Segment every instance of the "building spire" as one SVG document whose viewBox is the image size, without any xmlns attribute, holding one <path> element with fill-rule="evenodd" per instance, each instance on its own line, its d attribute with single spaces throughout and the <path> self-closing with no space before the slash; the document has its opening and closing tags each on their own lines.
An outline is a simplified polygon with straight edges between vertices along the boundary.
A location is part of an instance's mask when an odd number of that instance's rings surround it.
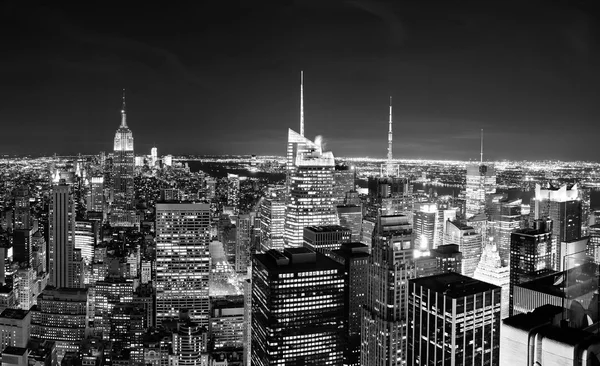
<svg viewBox="0 0 600 366">
<path fill-rule="evenodd" d="M 392 162 L 392 149 L 393 141 L 392 143 L 393 138 L 392 129 L 392 98 L 390 95 L 389 108 L 389 122 L 388 143 L 388 152 L 387 156 L 388 162 L 388 166 L 391 166 Z"/>
<path fill-rule="evenodd" d="M 126 118 L 126 110 L 125 93 L 125 89 L 123 89 L 122 96 L 122 105 L 121 114 L 122 118 L 121 119 L 121 127 L 127 127 Z"/>
<path fill-rule="evenodd" d="M 481 146 L 480 147 L 480 164 L 483 164 L 483 129 L 481 129 L 481 133 L 480 142 Z"/>
<path fill-rule="evenodd" d="M 303 88 L 303 70 L 301 70 L 301 82 L 300 91 L 301 95 L 300 96 L 300 135 L 304 137 L 304 107 Z"/>
</svg>

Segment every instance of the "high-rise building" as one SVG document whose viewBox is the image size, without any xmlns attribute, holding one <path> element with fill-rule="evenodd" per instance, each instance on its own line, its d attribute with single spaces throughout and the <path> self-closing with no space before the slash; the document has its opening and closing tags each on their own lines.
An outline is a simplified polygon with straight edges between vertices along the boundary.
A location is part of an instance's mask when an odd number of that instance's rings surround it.
<svg viewBox="0 0 600 366">
<path fill-rule="evenodd" d="M 19 263 L 23 264 L 28 267 L 31 266 L 33 258 L 32 239 L 34 232 L 32 228 L 28 228 L 24 229 L 23 228 L 19 229 L 14 229 L 13 234 L 13 261 Z"/>
<path fill-rule="evenodd" d="M 0 315 L 0 347 L 3 349 L 9 346 L 18 347 L 27 347 L 30 336 L 31 324 L 31 314 L 29 310 L 13 309 L 5 309 Z"/>
<path fill-rule="evenodd" d="M 212 351 L 215 352 L 226 350 L 231 351 L 242 351 L 244 343 L 244 298 L 242 294 L 238 296 L 227 296 L 214 299 L 211 306 L 211 314 L 209 332 L 212 345 Z"/>
<path fill-rule="evenodd" d="M 238 216 L 236 228 L 236 237 L 235 260 L 235 272 L 246 274 L 250 265 L 251 241 L 252 231 L 255 213 L 250 214 L 241 214 Z"/>
<path fill-rule="evenodd" d="M 251 364 L 258 366 L 286 364 L 295 365 L 342 365 L 344 353 L 344 267 L 328 257 L 303 247 L 286 249 L 283 253 L 273 250 L 254 256 L 252 274 L 252 320 Z"/>
<path fill-rule="evenodd" d="M 405 359 L 406 313 L 406 292 L 408 281 L 413 275 L 411 264 L 414 249 L 412 233 L 412 227 L 406 216 L 402 215 L 379 216 L 373 235 L 373 241 L 368 266 L 366 303 L 363 308 L 363 317 L 361 329 L 361 365 L 366 366 L 402 365 Z"/>
<path fill-rule="evenodd" d="M 355 242 L 359 242 L 361 237 L 363 215 L 362 214 L 362 206 L 350 204 L 340 205 L 336 206 L 337 213 L 340 224 L 340 226 L 349 228 L 351 231 L 351 241 Z"/>
<path fill-rule="evenodd" d="M 270 249 L 276 249 L 283 250 L 284 244 L 284 233 L 285 211 L 286 207 L 284 201 L 276 197 L 268 197 L 261 200 L 260 211 L 261 248 L 264 252 Z"/>
<path fill-rule="evenodd" d="M 510 266 L 503 264 L 499 251 L 493 241 L 491 241 L 484 246 L 480 261 L 475 270 L 473 278 L 488 283 L 495 285 L 501 288 L 501 318 L 504 319 L 509 315 L 509 298 L 510 276 Z"/>
<path fill-rule="evenodd" d="M 188 318 L 182 318 L 177 324 L 177 330 L 173 333 L 172 344 L 174 363 L 180 366 L 202 366 L 208 364 L 208 355 L 207 351 L 208 339 L 208 332 L 206 328 Z"/>
<path fill-rule="evenodd" d="M 151 155 L 150 165 L 153 169 L 155 167 L 158 160 L 157 147 L 152 147 L 150 156 Z"/>
<path fill-rule="evenodd" d="M 552 273 L 552 266 L 553 262 L 552 251 L 552 221 L 535 220 L 533 228 L 520 229 L 511 234 L 510 269 L 509 308 L 509 316 L 513 316 L 514 298 L 514 287 L 522 283 L 527 282 L 546 275 Z"/>
<path fill-rule="evenodd" d="M 531 200 L 531 215 L 533 220 L 542 220 L 547 219 L 552 220 L 552 251 L 553 261 L 552 268 L 556 271 L 563 270 L 562 258 L 564 257 L 561 253 L 561 243 L 566 242 L 572 242 L 581 238 L 582 216 L 582 204 L 579 198 L 578 188 L 577 183 L 569 189 L 566 184 L 557 189 L 551 187 L 547 189 L 542 189 L 540 185 L 536 183 L 535 192 L 535 198 Z"/>
<path fill-rule="evenodd" d="M 453 272 L 457 273 L 461 273 L 462 267 L 462 255 L 457 244 L 447 244 L 445 245 L 441 245 L 436 248 L 431 250 L 431 257 L 435 258 L 437 262 L 437 268 L 440 273 Z"/>
<path fill-rule="evenodd" d="M 407 365 L 499 365 L 500 339 L 500 287 L 454 273 L 448 273 L 409 280 L 408 303 Z"/>
<path fill-rule="evenodd" d="M 367 302 L 367 283 L 364 279 L 368 271 L 369 248 L 365 244 L 353 242 L 351 243 L 343 243 L 340 249 L 332 251 L 332 258 L 344 266 L 345 272 L 344 288 L 345 316 L 345 336 L 344 365 L 353 366 L 360 366 L 362 308 Z"/>
<path fill-rule="evenodd" d="M 209 289 L 210 257 L 209 253 L 210 233 L 210 204 L 175 203 L 156 203 L 156 321 L 159 326 L 166 318 L 177 318 L 181 309 L 188 309 L 192 320 L 203 326 L 208 326 L 209 312 Z"/>
<path fill-rule="evenodd" d="M 486 195 L 492 194 L 496 192 L 496 174 L 494 165 L 492 164 L 485 165 L 481 162 L 479 163 L 471 163 L 466 165 L 466 213 L 467 219 L 481 213 L 485 213 L 485 209 Z"/>
<path fill-rule="evenodd" d="M 90 185 L 87 200 L 87 210 L 94 212 L 104 212 L 105 210 L 104 180 L 104 177 L 100 176 L 96 177 L 91 177 L 90 182 L 89 180 Z"/>
<path fill-rule="evenodd" d="M 18 188 L 13 192 L 15 204 L 14 209 L 14 229 L 27 229 L 31 227 L 31 217 L 29 197 L 29 190 L 26 188 Z"/>
<path fill-rule="evenodd" d="M 56 289 L 48 286 L 38 297 L 37 301 L 37 305 L 32 308 L 31 313 L 31 338 L 41 340 L 53 340 L 56 344 L 57 359 L 59 364 L 64 356 L 67 352 L 77 352 L 82 342 L 89 333 L 88 325 L 91 319 L 89 312 L 88 289 L 82 289 L 66 288 Z"/>
<path fill-rule="evenodd" d="M 303 237 L 304 243 L 304 247 L 308 248 L 312 250 L 329 256 L 332 250 L 340 249 L 342 243 L 349 243 L 351 240 L 351 230 L 339 225 L 328 225 L 324 226 L 308 226 L 304 228 Z"/>
<path fill-rule="evenodd" d="M 288 150 L 288 161 L 291 157 L 294 166 L 289 170 L 289 194 L 284 227 L 284 239 L 287 247 L 298 247 L 302 245 L 304 227 L 314 225 L 334 225 L 339 223 L 333 201 L 333 171 L 335 164 L 334 157 L 331 152 L 323 152 L 319 136 L 314 143 L 289 129 L 290 150 Z"/>
<path fill-rule="evenodd" d="M 522 199 L 510 200 L 504 196 L 495 195 L 490 202 L 489 215 L 490 219 L 489 224 L 489 233 L 496 244 L 500 257 L 504 263 L 508 264 L 510 257 L 510 234 L 521 227 L 521 211 Z"/>
<path fill-rule="evenodd" d="M 482 239 L 480 234 L 472 227 L 466 225 L 459 221 L 447 222 L 445 238 L 446 237 L 445 242 L 449 244 L 457 244 L 462 255 L 461 267 L 461 274 L 469 277 L 473 277 L 476 268 L 479 262 L 482 251 Z"/>
<path fill-rule="evenodd" d="M 75 206 L 70 187 L 65 184 L 60 184 L 53 187 L 52 198 L 49 209 L 49 272 L 50 276 L 49 281 L 49 285 L 59 288 L 66 287 L 73 287 L 74 283 L 73 256 L 75 236 Z"/>
<path fill-rule="evenodd" d="M 240 177 L 235 174 L 227 173 L 227 206 L 233 206 L 236 213 L 239 205 L 240 191 Z"/>
<path fill-rule="evenodd" d="M 42 233 L 38 230 L 33 234 L 32 239 L 32 252 L 33 250 L 32 259 L 32 265 L 35 270 L 39 274 L 47 272 L 47 246 L 46 242 Z"/>
<path fill-rule="evenodd" d="M 438 231 L 436 229 L 438 221 L 437 217 L 438 211 L 436 204 L 432 203 L 425 204 L 421 204 L 419 210 L 416 211 L 413 221 L 413 230 L 415 237 L 415 247 L 419 250 L 427 252 L 439 245 Z"/>
<path fill-rule="evenodd" d="M 126 115 L 125 95 L 123 90 L 123 96 L 121 114 L 121 123 L 115 134 L 114 143 L 113 168 L 113 205 L 111 209 L 111 217 L 110 221 L 112 226 L 133 226 L 135 222 L 135 213 L 133 205 L 134 195 L 134 167 L 135 163 L 134 152 L 134 141 L 132 133 L 127 124 Z"/>
<path fill-rule="evenodd" d="M 90 220 L 75 220 L 75 226 L 74 247 L 81 250 L 82 257 L 87 264 L 90 264 L 93 260 L 94 253 L 94 249 L 96 244 L 96 232 L 97 228 L 95 222 Z"/>
<path fill-rule="evenodd" d="M 333 198 L 335 206 L 343 205 L 345 201 L 347 193 L 355 190 L 355 172 L 354 167 L 350 167 L 345 165 L 336 165 L 333 174 L 334 183 L 333 190 Z"/>
</svg>

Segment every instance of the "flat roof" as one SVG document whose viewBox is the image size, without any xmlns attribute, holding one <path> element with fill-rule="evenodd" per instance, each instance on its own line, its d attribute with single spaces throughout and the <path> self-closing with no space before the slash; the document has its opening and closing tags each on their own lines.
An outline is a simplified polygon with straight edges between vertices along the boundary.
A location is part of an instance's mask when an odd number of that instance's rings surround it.
<svg viewBox="0 0 600 366">
<path fill-rule="evenodd" d="M 4 318 L 15 319 L 21 320 L 25 318 L 29 312 L 28 310 L 9 308 L 6 309 L 0 313 L 0 318 Z"/>
<path fill-rule="evenodd" d="M 156 210 L 167 210 L 184 211 L 205 210 L 210 210 L 210 204 L 202 203 L 156 203 Z"/>
<path fill-rule="evenodd" d="M 288 273 L 312 271 L 328 270 L 332 269 L 343 270 L 343 266 L 334 260 L 320 253 L 314 253 L 307 248 L 299 247 L 300 248 L 288 248 L 285 250 L 289 251 L 292 249 L 293 256 L 297 251 L 299 255 L 306 254 L 314 254 L 314 261 L 306 262 L 294 263 L 293 259 L 287 263 L 278 265 L 274 258 L 268 254 L 254 254 L 255 259 L 261 263 L 272 273 Z M 307 249 L 310 253 L 303 251 Z"/>
<path fill-rule="evenodd" d="M 318 226 L 314 225 L 312 226 L 308 226 L 304 228 L 305 231 L 320 232 L 332 232 L 347 231 L 351 231 L 351 229 L 344 227 L 340 225 L 328 225 Z"/>
<path fill-rule="evenodd" d="M 23 355 L 27 352 L 27 348 L 17 347 L 11 346 L 7 346 L 2 352 L 2 354 L 19 355 Z"/>
<path fill-rule="evenodd" d="M 458 298 L 484 292 L 491 290 L 500 290 L 499 286 L 494 285 L 452 272 L 441 274 L 409 280 L 418 286 L 421 286 L 429 289 L 435 292 L 442 293 L 446 296 L 453 298 Z"/>
</svg>

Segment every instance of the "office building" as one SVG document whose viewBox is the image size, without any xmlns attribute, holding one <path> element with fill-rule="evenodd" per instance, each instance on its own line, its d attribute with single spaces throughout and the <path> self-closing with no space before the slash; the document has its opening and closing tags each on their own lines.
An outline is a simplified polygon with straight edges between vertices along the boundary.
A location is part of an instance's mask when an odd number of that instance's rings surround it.
<svg viewBox="0 0 600 366">
<path fill-rule="evenodd" d="M 561 250 L 561 243 L 574 241 L 581 239 L 582 217 L 582 204 L 579 195 L 577 184 L 573 185 L 569 190 L 566 184 L 558 188 L 551 187 L 547 189 L 542 189 L 540 185 L 536 183 L 535 192 L 535 198 L 531 200 L 531 220 L 552 220 L 552 249 L 553 261 L 552 268 L 556 271 L 563 270 Z"/>
<path fill-rule="evenodd" d="M 510 241 L 511 233 L 520 228 L 521 228 L 522 204 L 522 199 L 510 200 L 505 195 L 493 195 L 490 203 L 489 214 L 490 219 L 489 224 L 489 235 L 493 238 L 499 253 L 501 260 L 507 265 L 510 258 Z"/>
<path fill-rule="evenodd" d="M 9 346 L 2 350 L 2 366 L 28 366 L 29 355 L 30 351 L 26 348 Z"/>
<path fill-rule="evenodd" d="M 267 197 L 262 200 L 260 206 L 260 211 L 261 249 L 264 251 L 271 249 L 283 250 L 284 244 L 284 231 L 285 213 L 286 207 L 283 199 L 276 197 Z"/>
<path fill-rule="evenodd" d="M 351 242 L 359 242 L 361 237 L 363 215 L 362 214 L 362 205 L 347 204 L 345 205 L 340 205 L 336 206 L 337 215 L 340 223 L 340 226 L 348 228 L 351 230 Z"/>
<path fill-rule="evenodd" d="M 401 365 L 406 356 L 405 352 L 406 322 L 406 292 L 409 278 L 414 277 L 414 270 L 411 264 L 413 257 L 414 247 L 412 233 L 412 226 L 405 215 L 387 215 L 378 217 L 376 226 L 373 235 L 373 241 L 368 266 L 366 303 L 363 308 L 363 317 L 361 329 L 361 365 L 368 366 Z"/>
<path fill-rule="evenodd" d="M 88 293 L 88 289 L 68 288 L 56 289 L 48 286 L 38 297 L 36 306 L 31 309 L 31 338 L 39 340 L 50 340 L 54 341 L 56 345 L 57 359 L 59 364 L 67 352 L 77 352 L 82 342 L 89 333 L 88 323 L 91 319 L 89 311 Z"/>
<path fill-rule="evenodd" d="M 336 165 L 333 174 L 334 185 L 333 188 L 333 201 L 334 206 L 343 205 L 345 201 L 347 193 L 355 190 L 355 168 L 344 165 Z"/>
<path fill-rule="evenodd" d="M 174 203 L 157 203 L 156 208 L 156 321 L 159 326 L 166 318 L 177 318 L 180 309 L 188 309 L 190 313 L 190 318 L 202 326 L 208 326 L 209 312 L 209 289 L 210 257 L 209 253 L 210 233 L 210 204 Z"/>
<path fill-rule="evenodd" d="M 514 287 L 522 283 L 527 282 L 546 275 L 552 273 L 553 256 L 552 249 L 553 244 L 552 239 L 552 222 L 548 221 L 536 220 L 534 224 L 533 228 L 521 229 L 511 234 L 510 269 L 509 310 L 509 316 L 513 315 L 513 307 Z"/>
<path fill-rule="evenodd" d="M 273 250 L 254 256 L 252 274 L 252 299 L 251 364 L 257 366 L 286 364 L 323 365 L 342 365 L 344 353 L 344 267 L 337 262 L 319 253 L 314 252 L 306 248 L 286 248 L 283 253 Z"/>
<path fill-rule="evenodd" d="M 172 340 L 173 358 L 174 363 L 179 366 L 202 366 L 208 364 L 208 333 L 207 328 L 184 317 L 177 322 L 177 329 L 173 334 Z"/>
<path fill-rule="evenodd" d="M 437 220 L 438 210 L 436 204 L 430 203 L 424 203 L 426 204 L 421 204 L 419 210 L 417 210 L 413 219 L 413 230 L 415 237 L 415 248 L 425 253 L 438 246 L 440 240 L 438 237 L 437 225 L 438 219 Z"/>
<path fill-rule="evenodd" d="M 509 316 L 509 298 L 510 276 L 510 266 L 504 265 L 497 247 L 491 240 L 483 249 L 480 261 L 475 270 L 473 278 L 481 281 L 495 285 L 501 288 L 501 318 L 503 319 Z"/>
<path fill-rule="evenodd" d="M 157 147 L 153 147 L 151 148 L 150 161 L 150 167 L 152 168 L 156 167 L 156 166 L 158 159 Z"/>
<path fill-rule="evenodd" d="M 105 340 L 110 340 L 111 322 L 113 315 L 113 310 L 116 305 L 129 303 L 133 303 L 133 296 L 136 284 L 134 280 L 126 279 L 122 277 L 106 277 L 105 279 L 96 282 L 94 288 L 94 320 L 95 334 Z"/>
<path fill-rule="evenodd" d="M 472 227 L 466 225 L 460 221 L 447 222 L 446 231 L 445 235 L 447 244 L 457 244 L 462 255 L 461 267 L 461 274 L 462 274 L 468 277 L 473 277 L 476 268 L 479 262 L 482 251 L 482 239 L 480 234 Z"/>
<path fill-rule="evenodd" d="M 51 203 L 49 209 L 49 241 L 48 245 L 49 251 L 49 285 L 59 288 L 64 287 L 73 287 L 75 282 L 74 278 L 73 259 L 75 227 L 75 205 L 73 201 L 73 197 L 69 186 L 65 184 L 59 184 L 53 187 Z"/>
<path fill-rule="evenodd" d="M 42 233 L 38 230 L 33 234 L 32 239 L 32 265 L 34 269 L 39 274 L 47 272 L 47 246 L 46 242 Z"/>
<path fill-rule="evenodd" d="M 113 165 L 113 180 L 112 184 L 113 194 L 113 200 L 111 210 L 110 222 L 112 226 L 133 226 L 135 222 L 135 213 L 133 204 L 134 196 L 134 141 L 132 133 L 127 124 L 126 115 L 125 95 L 123 90 L 123 95 L 121 113 L 121 123 L 115 134 L 114 142 Z"/>
<path fill-rule="evenodd" d="M 239 352 L 243 350 L 244 344 L 244 299 L 243 295 L 238 296 L 227 296 L 215 298 L 212 302 L 210 324 L 209 331 L 213 352 L 224 351 L 235 351 Z"/>
<path fill-rule="evenodd" d="M 342 243 L 349 243 L 351 240 L 351 230 L 339 225 L 328 225 L 326 226 L 308 226 L 304 228 L 303 236 L 304 242 L 304 247 L 305 247 L 329 256 L 332 250 L 340 249 Z"/>
<path fill-rule="evenodd" d="M 75 228 L 74 245 L 75 249 L 81 250 L 81 255 L 85 263 L 88 264 L 92 263 L 94 255 L 94 249 L 97 243 L 96 239 L 98 227 L 96 221 L 86 220 L 75 220 Z"/>
<path fill-rule="evenodd" d="M 239 206 L 240 190 L 240 177 L 235 174 L 227 173 L 227 206 L 233 206 L 236 214 Z"/>
<path fill-rule="evenodd" d="M 499 365 L 500 339 L 500 287 L 454 273 L 447 273 L 438 275 L 409 280 L 408 300 L 407 365 Z"/>
<path fill-rule="evenodd" d="M 368 267 L 369 249 L 365 244 L 353 242 L 351 243 L 343 243 L 339 249 L 332 251 L 331 258 L 344 266 L 345 277 L 344 283 L 345 323 L 345 342 L 344 359 L 343 364 L 350 366 L 360 366 L 360 360 L 362 309 L 367 302 L 367 283 L 364 279 L 368 272 Z"/>
<path fill-rule="evenodd" d="M 313 142 L 299 135 L 293 131 L 289 129 L 289 141 L 295 141 L 291 145 L 295 146 L 290 153 L 288 149 L 288 156 L 293 153 L 293 169 L 289 170 L 289 191 L 284 228 L 284 239 L 287 247 L 298 247 L 303 245 L 303 229 L 308 226 L 319 225 L 334 225 L 339 224 L 334 204 L 333 189 L 334 184 L 333 177 L 333 172 L 335 165 L 333 153 L 322 151 L 321 141 L 319 137 Z"/>
<path fill-rule="evenodd" d="M 240 214 L 237 219 L 236 232 L 235 261 L 235 271 L 238 273 L 245 274 L 248 270 L 249 265 L 250 267 L 251 244 L 253 225 L 255 216 L 255 212 L 251 214 Z"/>
<path fill-rule="evenodd" d="M 453 272 L 457 273 L 461 273 L 462 267 L 462 255 L 457 244 L 448 244 L 444 245 L 441 245 L 436 248 L 431 250 L 431 257 L 436 259 L 438 271 L 441 273 Z"/>
<path fill-rule="evenodd" d="M 496 174 L 494 164 L 488 164 L 486 165 L 481 162 L 479 163 L 471 163 L 466 165 L 466 187 L 465 191 L 466 199 L 466 217 L 469 218 L 478 214 L 485 213 L 486 196 L 496 192 Z"/>
<path fill-rule="evenodd" d="M 33 259 L 32 238 L 34 232 L 32 228 L 28 228 L 24 229 L 14 229 L 13 234 L 13 261 L 29 267 L 32 263 Z"/>
<path fill-rule="evenodd" d="M 89 183 L 90 183 L 87 200 L 87 211 L 98 212 L 104 212 L 105 210 L 104 180 L 104 177 L 100 176 L 95 176 L 90 179 Z"/>
<path fill-rule="evenodd" d="M 29 200 L 30 196 L 28 188 L 18 188 L 13 191 L 14 201 L 14 214 L 13 218 L 14 222 L 14 229 L 30 229 L 32 224 L 31 219 L 30 204 Z"/>
<path fill-rule="evenodd" d="M 31 328 L 31 314 L 29 310 L 13 309 L 5 309 L 0 315 L 0 347 L 4 349 L 9 346 L 18 347 L 27 347 L 30 336 Z"/>
<path fill-rule="evenodd" d="M 600 362 L 600 337 L 595 333 L 581 329 L 574 328 L 561 323 L 563 310 L 560 306 L 544 305 L 529 313 L 518 314 L 503 320 L 501 328 L 500 355 L 500 365 L 559 365 L 572 366 L 595 365 Z"/>
</svg>

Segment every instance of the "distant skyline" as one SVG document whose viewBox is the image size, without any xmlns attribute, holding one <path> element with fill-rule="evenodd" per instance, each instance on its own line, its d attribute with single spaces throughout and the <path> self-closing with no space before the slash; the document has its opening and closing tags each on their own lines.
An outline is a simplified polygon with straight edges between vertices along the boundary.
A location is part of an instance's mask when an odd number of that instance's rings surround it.
<svg viewBox="0 0 600 366">
<path fill-rule="evenodd" d="M 128 124 L 133 132 L 136 154 L 147 152 L 156 144 L 160 154 L 229 154 L 284 155 L 288 127 L 298 131 L 300 70 L 304 70 L 306 137 L 322 136 L 335 156 L 384 158 L 387 150 L 387 124 L 389 95 L 394 101 L 394 157 L 400 159 L 479 160 L 479 130 L 485 129 L 484 160 L 527 160 L 600 161 L 596 146 L 600 130 L 600 35 L 598 5 L 593 1 L 508 1 L 498 2 L 297 0 L 277 2 L 171 4 L 138 6 L 126 3 L 98 8 L 86 3 L 38 5 L 10 2 L 0 3 L 0 25 L 4 44 L 0 65 L 0 120 L 5 138 L 0 146 L 0 154 L 41 155 L 109 152 L 120 120 L 121 88 L 127 89 Z"/>
</svg>

